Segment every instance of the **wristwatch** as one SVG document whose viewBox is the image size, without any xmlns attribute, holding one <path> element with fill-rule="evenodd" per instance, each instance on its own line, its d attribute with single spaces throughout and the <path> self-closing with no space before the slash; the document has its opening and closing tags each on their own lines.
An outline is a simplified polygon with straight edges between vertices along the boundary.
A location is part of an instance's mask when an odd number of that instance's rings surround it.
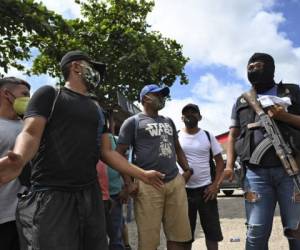
<svg viewBox="0 0 300 250">
<path fill-rule="evenodd" d="M 190 171 L 191 175 L 195 174 L 194 173 L 194 172 L 193 168 L 189 167 L 183 171 L 185 172 Z"/>
</svg>

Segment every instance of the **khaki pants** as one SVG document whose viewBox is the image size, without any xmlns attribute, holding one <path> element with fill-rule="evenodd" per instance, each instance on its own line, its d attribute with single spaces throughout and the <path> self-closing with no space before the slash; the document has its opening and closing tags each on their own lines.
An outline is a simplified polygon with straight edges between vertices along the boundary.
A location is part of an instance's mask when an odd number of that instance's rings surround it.
<svg viewBox="0 0 300 250">
<path fill-rule="evenodd" d="M 167 241 L 186 242 L 192 239 L 188 215 L 188 211 L 187 198 L 185 188 L 185 183 L 183 178 L 181 175 L 177 175 L 174 179 L 164 184 L 164 187 L 159 190 L 138 180 L 139 191 L 135 199 L 135 215 L 138 231 L 138 250 L 156 250 L 160 243 L 160 232 L 161 224 L 162 222 Z"/>
</svg>

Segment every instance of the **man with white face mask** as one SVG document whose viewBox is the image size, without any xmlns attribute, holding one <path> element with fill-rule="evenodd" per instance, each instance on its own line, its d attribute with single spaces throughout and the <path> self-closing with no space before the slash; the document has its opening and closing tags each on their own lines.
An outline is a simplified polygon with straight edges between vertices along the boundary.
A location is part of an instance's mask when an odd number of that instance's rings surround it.
<svg viewBox="0 0 300 250">
<path fill-rule="evenodd" d="M 30 85 L 23 80 L 13 77 L 6 77 L 0 80 L 0 157 L 6 154 L 8 150 L 12 149 L 15 143 L 16 137 L 20 133 L 23 126 L 23 121 L 18 117 L 23 115 L 29 101 L 30 89 Z M 21 176 L 0 187 L 0 245 L 3 250 L 19 250 L 19 242 L 15 219 L 15 214 L 17 203 L 17 194 L 23 192 L 25 189 L 22 176 Z"/>
<path fill-rule="evenodd" d="M 168 250 L 182 250 L 188 247 L 187 241 L 191 240 L 191 233 L 188 218 L 187 198 L 185 190 L 185 182 L 189 179 L 192 174 L 192 169 L 190 169 L 187 161 L 179 143 L 176 128 L 171 119 L 157 114 L 164 107 L 165 99 L 169 92 L 169 87 L 160 88 L 159 86 L 153 84 L 147 85 L 141 90 L 140 96 L 140 100 L 143 106 L 143 112 L 127 119 L 123 124 L 120 130 L 118 141 L 117 151 L 124 154 L 130 145 L 133 147 L 134 157 L 133 162 L 145 170 L 156 170 L 165 174 L 164 182 L 164 186 L 159 190 L 137 181 L 138 189 L 135 199 L 135 214 L 138 230 L 138 250 L 153 250 L 158 248 L 160 241 L 160 234 L 161 222 L 163 224 L 166 237 Z M 178 169 L 176 163 L 176 156 L 180 166 L 184 172 L 183 177 L 178 173 Z M 133 190 L 131 180 L 127 178 L 127 182 L 128 190 Z"/>
</svg>

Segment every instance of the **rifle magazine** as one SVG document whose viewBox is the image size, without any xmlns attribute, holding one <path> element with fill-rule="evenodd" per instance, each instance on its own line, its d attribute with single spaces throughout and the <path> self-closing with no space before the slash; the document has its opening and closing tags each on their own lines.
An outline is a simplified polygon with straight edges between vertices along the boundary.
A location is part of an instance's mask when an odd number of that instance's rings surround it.
<svg viewBox="0 0 300 250">
<path fill-rule="evenodd" d="M 270 138 L 268 137 L 267 137 L 259 143 L 254 150 L 249 161 L 249 163 L 253 164 L 258 165 L 260 164 L 261 160 L 264 155 L 272 146 L 272 142 Z"/>
</svg>

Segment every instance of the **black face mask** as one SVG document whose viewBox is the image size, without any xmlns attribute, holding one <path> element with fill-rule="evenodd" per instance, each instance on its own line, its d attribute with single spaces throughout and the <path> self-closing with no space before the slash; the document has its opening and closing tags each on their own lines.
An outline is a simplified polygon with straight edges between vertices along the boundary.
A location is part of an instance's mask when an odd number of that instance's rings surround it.
<svg viewBox="0 0 300 250">
<path fill-rule="evenodd" d="M 274 86 L 273 73 L 267 70 L 251 70 L 253 71 L 248 71 L 248 78 L 251 83 L 258 93 L 264 92 Z"/>
<path fill-rule="evenodd" d="M 256 68 L 250 69 L 247 71 L 248 75 L 248 79 L 257 93 L 261 93 L 271 88 L 275 85 L 274 79 L 274 75 L 275 67 L 273 58 L 269 55 L 264 53 L 256 53 L 248 60 L 248 66 L 250 63 L 259 62 L 263 62 L 264 64 L 262 68 L 258 69 Z"/>
<path fill-rule="evenodd" d="M 195 116 L 191 115 L 187 116 L 185 116 L 183 120 L 185 124 L 186 128 L 193 128 L 197 127 L 198 121 L 198 120 Z"/>
<path fill-rule="evenodd" d="M 151 100 L 151 104 L 154 110 L 158 111 L 164 108 L 165 104 L 165 98 L 161 98 L 157 96 L 150 96 L 146 95 L 146 97 L 147 97 Z"/>
</svg>

